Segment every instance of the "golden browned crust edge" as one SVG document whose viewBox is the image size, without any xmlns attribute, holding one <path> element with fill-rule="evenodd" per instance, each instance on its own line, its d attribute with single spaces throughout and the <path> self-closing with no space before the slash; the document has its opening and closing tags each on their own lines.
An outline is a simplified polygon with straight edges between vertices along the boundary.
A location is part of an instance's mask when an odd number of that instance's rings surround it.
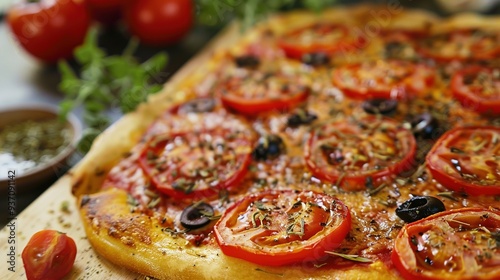
<svg viewBox="0 0 500 280">
<path fill-rule="evenodd" d="M 283 267 L 264 267 L 238 259 L 226 256 L 214 245 L 196 247 L 189 245 L 183 238 L 173 238 L 169 233 L 163 232 L 157 220 L 135 213 L 131 213 L 130 207 L 127 203 L 127 194 L 121 190 L 112 189 L 107 191 L 85 196 L 79 201 L 82 205 L 80 212 L 88 239 L 96 251 L 110 261 L 122 267 L 161 279 L 274 279 L 278 278 L 291 279 L 373 279 L 377 276 L 381 279 L 399 279 L 394 273 L 387 270 L 381 262 L 377 262 L 368 266 L 347 270 L 312 268 L 303 267 L 299 265 Z"/>
</svg>

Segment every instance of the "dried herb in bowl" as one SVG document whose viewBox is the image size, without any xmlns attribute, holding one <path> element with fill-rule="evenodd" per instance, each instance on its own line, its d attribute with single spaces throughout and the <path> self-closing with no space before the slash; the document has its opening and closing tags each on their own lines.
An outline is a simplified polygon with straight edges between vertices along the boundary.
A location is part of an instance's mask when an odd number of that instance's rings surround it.
<svg viewBox="0 0 500 280">
<path fill-rule="evenodd" d="M 0 132 L 0 167 L 4 167 L 16 170 L 20 175 L 31 169 L 48 162 L 59 154 L 70 144 L 72 137 L 72 132 L 65 122 L 62 122 L 57 119 L 49 119 L 47 120 L 29 120 L 16 123 L 5 126 Z"/>
</svg>

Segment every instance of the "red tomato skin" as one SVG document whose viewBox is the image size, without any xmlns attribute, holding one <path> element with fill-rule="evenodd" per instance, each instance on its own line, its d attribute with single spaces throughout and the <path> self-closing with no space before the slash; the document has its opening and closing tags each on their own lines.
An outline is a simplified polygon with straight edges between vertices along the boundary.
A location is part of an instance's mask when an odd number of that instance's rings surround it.
<svg viewBox="0 0 500 280">
<path fill-rule="evenodd" d="M 148 164 L 147 155 L 149 150 L 147 145 L 145 145 L 138 161 L 138 165 L 144 174 L 151 177 L 152 184 L 161 192 L 175 199 L 199 199 L 216 196 L 221 190 L 234 188 L 232 187 L 237 187 L 238 183 L 242 181 L 246 175 L 251 162 L 252 161 L 251 152 L 241 156 L 239 160 L 241 164 L 234 175 L 220 183 L 216 186 L 203 189 L 200 190 L 196 189 L 189 193 L 187 193 L 175 189 L 171 186 L 171 182 L 167 183 L 161 182 L 157 177 L 152 175 L 155 171 L 151 169 L 149 162 Z M 116 178 L 110 177 L 108 182 L 112 184 L 114 180 L 123 186 L 129 185 L 125 188 L 131 187 L 125 180 L 117 180 Z M 243 138 L 238 141 L 243 145 L 253 146 L 252 139 Z M 188 134 L 186 133 L 179 133 L 177 134 L 173 134 L 172 137 Z M 176 106 L 171 111 L 176 111 L 180 107 Z"/>
<path fill-rule="evenodd" d="M 391 255 L 391 260 L 397 270 L 405 280 L 445 280 L 450 279 L 449 276 L 444 276 L 436 275 L 428 276 L 421 273 L 417 272 L 415 268 L 408 268 L 404 261 L 404 258 L 409 256 L 414 253 L 410 250 L 404 251 L 400 249 L 409 249 L 410 245 L 406 242 L 409 238 L 408 227 L 413 226 L 417 226 L 428 220 L 435 219 L 446 215 L 463 213 L 464 212 L 481 212 L 486 211 L 486 209 L 480 208 L 462 208 L 456 209 L 449 210 L 435 214 L 421 220 L 408 224 L 401 230 L 396 238 L 394 248 Z M 484 278 L 477 275 L 462 278 L 465 279 L 500 279 L 500 269 L 498 275 L 492 277 Z"/>
<path fill-rule="evenodd" d="M 289 251 L 272 254 L 264 254 L 258 249 L 246 249 L 242 246 L 230 243 L 225 241 L 218 228 L 225 221 L 224 216 L 219 220 L 214 228 L 215 236 L 221 249 L 226 255 L 242 259 L 259 265 L 268 266 L 282 266 L 300 262 L 312 257 L 317 257 L 319 251 L 322 256 L 325 250 L 333 250 L 339 247 L 351 228 L 351 215 L 349 209 L 340 200 L 335 200 L 338 204 L 342 206 L 343 212 L 338 214 L 343 216 L 343 221 L 335 231 L 326 236 L 319 242 L 306 246 L 299 251 Z M 235 203 L 224 212 L 229 213 L 236 208 L 250 200 L 254 200 L 257 195 L 257 197 L 265 195 L 267 193 L 260 193 L 262 194 L 248 196 L 241 200 Z"/>
<path fill-rule="evenodd" d="M 33 56 L 47 63 L 54 63 L 61 59 L 71 58 L 76 47 L 82 44 L 84 40 L 91 22 L 90 17 L 83 2 L 78 0 L 59 0 L 55 1 L 45 0 L 35 3 L 22 2 L 11 7 L 7 16 L 7 21 L 14 36 L 24 49 Z"/>
<path fill-rule="evenodd" d="M 433 178 L 447 188 L 459 192 L 464 192 L 470 195 L 476 196 L 481 195 L 500 195 L 500 185 L 489 185 L 491 186 L 478 185 L 464 181 L 454 177 L 447 174 L 432 160 L 432 156 L 433 156 L 439 146 L 439 143 L 448 139 L 454 136 L 454 134 L 465 128 L 459 127 L 458 127 L 447 132 L 440 137 L 434 146 L 429 152 L 426 158 L 427 166 Z M 485 129 L 500 130 L 499 128 L 495 127 L 478 127 L 472 126 L 466 128 L 472 130 Z"/>
<path fill-rule="evenodd" d="M 199 199 L 216 196 L 222 189 L 229 189 L 237 184 L 242 181 L 251 162 L 251 156 L 249 153 L 244 159 L 241 166 L 240 171 L 234 176 L 227 180 L 223 184 L 219 184 L 216 188 L 208 188 L 201 190 L 195 190 L 189 193 L 185 193 L 181 191 L 176 190 L 170 186 L 166 187 L 160 182 L 154 178 L 151 180 L 158 190 L 172 198 L 177 199 Z M 138 162 L 143 171 L 148 169 L 147 163 L 142 157 Z"/>
<path fill-rule="evenodd" d="M 244 115 L 250 116 L 258 113 L 267 112 L 274 110 L 279 111 L 286 111 L 296 107 L 301 103 L 305 101 L 309 95 L 309 91 L 304 91 L 286 99 L 256 99 L 252 100 L 230 94 L 226 95 L 221 95 L 220 99 L 222 104 L 226 107 L 236 111 Z"/>
<path fill-rule="evenodd" d="M 326 45 L 317 43 L 306 46 L 295 44 L 284 39 L 280 39 L 278 42 L 278 46 L 284 51 L 287 57 L 298 60 L 301 60 L 304 55 L 311 53 L 320 52 L 325 54 L 330 55 L 337 53 L 346 53 L 354 51 L 359 48 L 364 48 L 367 43 L 365 36 L 358 35 L 354 36 L 348 40 L 344 40 L 336 44 L 332 44 Z M 340 29 L 346 37 L 350 32 L 347 27 L 342 25 L 333 24 L 327 27 Z M 307 27 L 298 29 L 289 34 L 296 34 L 309 29 L 313 27 L 308 26 Z"/>
<path fill-rule="evenodd" d="M 337 183 L 342 186 L 343 189 L 353 191 L 363 190 L 366 188 L 365 183 L 368 176 L 372 178 L 375 182 L 386 177 L 401 173 L 409 170 L 415 166 L 414 160 L 416 152 L 416 141 L 414 137 L 410 137 L 406 139 L 409 149 L 402 161 L 387 168 L 379 171 L 364 175 L 354 175 L 356 176 L 349 175 L 343 176 L 339 182 L 340 174 L 332 174 L 323 172 L 323 168 L 316 163 L 312 158 L 313 149 L 311 148 L 316 138 L 312 136 L 314 132 L 311 132 L 304 154 L 307 167 L 310 169 L 314 176 L 322 180 Z"/>
<path fill-rule="evenodd" d="M 432 59 L 440 63 L 449 63 L 455 61 L 468 61 L 487 60 L 494 59 L 500 55 L 500 47 L 496 46 L 494 49 L 487 51 L 480 49 L 470 50 L 471 52 L 470 56 L 461 55 L 457 55 L 453 56 L 448 54 L 436 53 L 436 49 L 430 49 L 429 47 L 422 45 L 418 45 L 416 49 L 422 56 Z M 474 33 L 474 30 L 470 29 L 457 29 L 448 34 L 447 40 L 452 40 L 452 36 L 456 34 L 465 35 Z M 439 47 L 437 50 L 440 51 Z M 473 36 L 472 34 L 468 36 Z"/>
<path fill-rule="evenodd" d="M 85 0 L 86 5 L 90 14 L 93 19 L 102 24 L 107 26 L 115 24 L 121 17 L 122 13 L 122 7 L 124 0 Z"/>
<path fill-rule="evenodd" d="M 142 43 L 153 46 L 163 46 L 175 43 L 187 34 L 193 25 L 194 7 L 192 0 L 128 0 L 125 6 L 124 16 L 126 24 L 130 33 L 138 38 Z"/>
<path fill-rule="evenodd" d="M 65 234 L 54 230 L 43 230 L 34 234 L 22 252 L 22 258 L 26 274 L 28 280 L 54 280 L 61 279 L 71 271 L 77 254 L 77 248 L 73 239 Z"/>
<path fill-rule="evenodd" d="M 411 78 L 397 84 L 389 85 L 376 89 L 358 85 L 358 87 L 346 86 L 343 80 L 341 70 L 333 70 L 332 79 L 333 84 L 340 88 L 345 95 L 351 98 L 360 100 L 371 99 L 393 99 L 402 100 L 413 99 L 415 96 L 429 88 L 435 83 L 435 79 L 434 75 L 428 75 L 423 78 L 423 82 L 424 88 L 415 85 L 411 82 Z M 355 71 L 360 68 L 360 64 L 346 65 L 344 68 L 351 71 Z M 423 71 L 431 68 L 422 65 L 418 65 L 419 69 Z"/>
<path fill-rule="evenodd" d="M 478 96 L 473 92 L 472 92 L 465 86 L 463 81 L 464 75 L 478 73 L 482 71 L 493 71 L 490 69 L 479 66 L 474 66 L 472 67 L 468 67 L 461 71 L 456 72 L 453 76 L 450 83 L 452 92 L 455 98 L 461 103 L 463 107 L 471 109 L 481 114 L 487 114 L 500 115 L 500 98 L 491 100 L 485 99 Z"/>
</svg>

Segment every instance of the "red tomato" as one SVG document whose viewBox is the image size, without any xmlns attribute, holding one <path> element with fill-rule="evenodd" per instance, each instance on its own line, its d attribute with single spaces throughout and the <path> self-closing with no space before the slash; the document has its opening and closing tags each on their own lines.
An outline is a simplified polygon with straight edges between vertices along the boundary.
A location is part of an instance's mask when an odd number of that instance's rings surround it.
<svg viewBox="0 0 500 280">
<path fill-rule="evenodd" d="M 220 98 L 223 105 L 242 114 L 248 115 L 252 115 L 263 112 L 288 110 L 297 106 L 306 100 L 309 94 L 308 79 L 309 75 L 302 70 L 299 63 L 294 62 L 290 63 L 284 62 L 280 68 L 277 68 L 275 63 L 261 62 L 259 68 L 239 68 L 228 66 L 224 68 L 224 72 L 219 78 L 218 84 L 215 87 L 215 92 Z"/>
<path fill-rule="evenodd" d="M 313 25 L 300 28 L 289 33 L 279 40 L 278 44 L 283 50 L 288 57 L 301 60 L 304 55 L 314 53 L 324 53 L 328 55 L 339 52 L 349 52 L 353 50 L 357 47 L 364 47 L 365 43 L 365 39 L 360 36 L 356 36 L 344 25 L 332 23 L 319 23 Z"/>
<path fill-rule="evenodd" d="M 339 246 L 351 228 L 351 218 L 349 209 L 340 201 L 330 196 L 309 191 L 290 191 L 273 191 L 250 195 L 237 202 L 225 212 L 214 228 L 216 238 L 224 254 L 261 265 L 272 266 L 279 266 L 298 262 L 310 258 L 319 258 L 325 255 L 325 250 L 333 250 Z"/>
<path fill-rule="evenodd" d="M 440 62 L 460 61 L 469 60 L 487 60 L 497 58 L 500 53 L 500 33 L 496 32 L 490 32 L 472 29 L 465 29 L 461 30 L 455 30 L 448 33 L 436 34 L 422 41 L 418 49 L 422 56 L 432 58 Z"/>
<path fill-rule="evenodd" d="M 469 67 L 454 74 L 451 80 L 451 89 L 456 99 L 458 99 L 464 107 L 474 110 L 480 113 L 500 114 L 500 70 L 477 66 L 475 67 Z"/>
<path fill-rule="evenodd" d="M 128 27 L 130 33 L 138 37 L 142 43 L 154 46 L 161 46 L 175 43 L 188 33 L 193 23 L 194 11 L 194 6 L 192 0 L 129 0 L 125 8 L 125 21 Z"/>
<path fill-rule="evenodd" d="M 253 141 L 247 132 L 240 130 L 245 125 L 241 124 L 239 126 L 227 127 L 219 127 L 208 129 L 186 131 L 182 133 L 171 133 L 155 135 L 144 148 L 139 160 L 140 165 L 146 174 L 150 177 L 153 184 L 162 192 L 174 198 L 196 198 L 212 196 L 222 189 L 229 188 L 239 183 L 246 174 L 251 158 Z M 205 114 L 203 118 L 212 119 L 215 115 Z"/>
<path fill-rule="evenodd" d="M 373 99 L 377 98 L 388 99 L 405 99 L 413 97 L 414 94 L 424 93 L 429 90 L 434 83 L 435 72 L 433 69 L 422 64 L 417 64 L 407 61 L 389 60 L 387 61 L 375 61 L 359 64 L 349 65 L 337 68 L 333 72 L 332 77 L 334 85 L 341 89 L 348 97 L 359 99 Z"/>
<path fill-rule="evenodd" d="M 131 193 L 134 187 L 141 186 L 145 186 L 149 184 L 148 180 L 145 176 L 143 171 L 138 162 L 136 156 L 132 156 L 120 161 L 117 165 L 113 167 L 107 175 L 102 185 L 102 191 L 111 188 L 116 188 L 125 190 L 130 193 Z"/>
<path fill-rule="evenodd" d="M 38 2 L 23 1 L 12 6 L 8 13 L 7 18 L 8 23 L 14 35 L 24 49 L 35 57 L 45 62 L 52 63 L 56 62 L 60 59 L 70 58 L 73 54 L 75 48 L 83 43 L 90 24 L 90 18 L 83 1 L 73 0 L 42 0 Z"/>
<path fill-rule="evenodd" d="M 397 174 L 410 169 L 414 166 L 414 158 L 416 150 L 416 141 L 411 131 L 403 128 L 396 122 L 388 119 L 378 119 L 375 115 L 358 120 L 335 120 L 322 124 L 310 133 L 309 140 L 305 148 L 304 154 L 307 165 L 315 177 L 337 184 L 347 190 L 364 190 L 367 177 L 371 177 L 375 181 L 380 178 Z"/>
<path fill-rule="evenodd" d="M 433 147 L 429 152 L 426 158 L 427 165 L 434 179 L 446 187 L 459 192 L 464 192 L 470 195 L 500 195 L 500 127 L 464 127 L 451 130 L 441 136 Z"/>
<path fill-rule="evenodd" d="M 26 274 L 28 280 L 50 280 L 61 279 L 71 271 L 76 257 L 77 249 L 74 240 L 63 233 L 53 230 L 43 230 L 33 235 L 24 249 L 22 253 L 22 258 Z"/>
<path fill-rule="evenodd" d="M 500 226 L 500 214 L 491 210 L 476 208 L 464 208 L 441 212 L 418 221 L 405 225 L 396 238 L 394 249 L 392 253 L 392 262 L 405 279 L 426 279 L 431 280 L 444 279 L 500 279 L 500 250 L 498 238 Z"/>
<path fill-rule="evenodd" d="M 122 12 L 122 5 L 125 0 L 85 0 L 87 7 L 92 18 L 97 21 L 105 25 L 110 25 L 116 23 L 120 19 Z"/>
</svg>

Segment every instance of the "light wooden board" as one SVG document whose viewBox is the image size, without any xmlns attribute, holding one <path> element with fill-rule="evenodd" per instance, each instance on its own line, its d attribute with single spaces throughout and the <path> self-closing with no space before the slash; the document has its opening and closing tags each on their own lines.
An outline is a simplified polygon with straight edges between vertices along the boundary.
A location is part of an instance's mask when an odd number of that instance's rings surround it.
<svg viewBox="0 0 500 280">
<path fill-rule="evenodd" d="M 62 177 L 36 200 L 13 220 L 15 227 L 13 233 L 15 237 L 15 244 L 9 244 L 10 229 L 7 225 L 0 232 L 0 279 L 26 279 L 21 256 L 22 251 L 32 235 L 43 229 L 53 229 L 66 233 L 75 240 L 78 250 L 74 267 L 70 273 L 65 279 L 142 279 L 146 277 L 117 266 L 107 261 L 96 254 L 87 240 L 76 205 L 76 199 L 71 193 L 71 175 L 67 174 Z M 185 65 L 171 78 L 162 91 L 154 99 L 172 93 L 182 80 L 187 78 L 208 61 L 215 50 L 226 47 L 241 36 L 237 24 L 232 24 L 224 30 L 209 43 L 206 48 Z M 10 246 L 15 246 L 16 253 L 15 264 L 15 273 L 9 270 L 9 258 Z M 68 204 L 68 211 L 63 211 L 61 205 Z M 7 206 L 2 206 L 2 211 L 7 211 Z M 123 118 L 117 122 L 124 122 Z"/>
</svg>

